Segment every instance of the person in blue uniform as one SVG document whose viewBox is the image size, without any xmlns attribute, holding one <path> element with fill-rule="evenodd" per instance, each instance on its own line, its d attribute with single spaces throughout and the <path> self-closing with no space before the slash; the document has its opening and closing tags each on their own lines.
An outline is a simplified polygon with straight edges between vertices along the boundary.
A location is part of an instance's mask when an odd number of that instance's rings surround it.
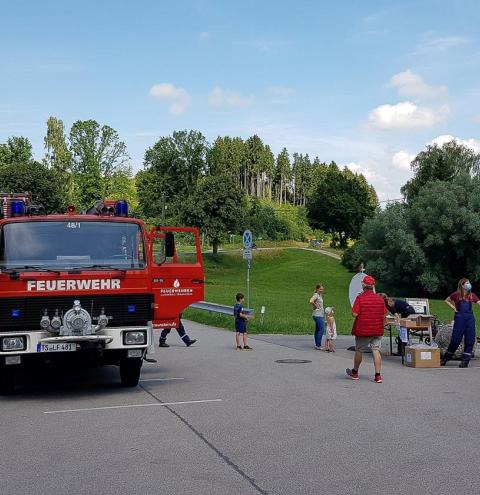
<svg viewBox="0 0 480 495">
<path fill-rule="evenodd" d="M 385 306 L 389 313 L 400 318 L 406 318 L 410 315 L 415 314 L 415 309 L 409 304 L 405 301 L 400 299 L 395 299 L 386 295 L 385 293 L 380 294 L 383 298 L 385 302 Z"/>
<path fill-rule="evenodd" d="M 181 320 L 182 315 L 180 315 L 179 320 L 179 325 L 176 329 L 178 334 L 185 344 L 188 347 L 192 345 L 196 342 L 196 339 L 191 339 L 186 333 L 185 329 Z M 166 343 L 166 339 L 172 328 L 166 328 L 162 330 L 159 341 L 159 347 L 171 347 Z"/>
<path fill-rule="evenodd" d="M 476 325 L 472 305 L 480 303 L 478 296 L 472 292 L 472 286 L 470 282 L 467 278 L 462 278 L 458 284 L 457 290 L 445 299 L 446 304 L 454 310 L 454 324 L 450 343 L 441 361 L 441 365 L 445 366 L 447 362 L 451 359 L 464 338 L 464 350 L 461 363 L 459 367 L 464 368 L 468 367 L 476 337 Z"/>
</svg>

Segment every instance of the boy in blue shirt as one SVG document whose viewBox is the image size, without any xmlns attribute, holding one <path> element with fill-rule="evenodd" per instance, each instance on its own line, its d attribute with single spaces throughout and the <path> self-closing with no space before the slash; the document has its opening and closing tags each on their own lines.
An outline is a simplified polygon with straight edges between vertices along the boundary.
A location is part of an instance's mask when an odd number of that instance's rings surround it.
<svg viewBox="0 0 480 495">
<path fill-rule="evenodd" d="M 236 298 L 236 303 L 234 307 L 235 326 L 236 334 L 236 347 L 238 350 L 242 350 L 242 346 L 240 344 L 240 333 L 243 337 L 244 350 L 251 350 L 252 348 L 248 346 L 247 323 L 248 316 L 243 312 L 244 308 L 243 305 L 244 299 L 244 295 L 241 293 L 237 293 Z"/>
</svg>

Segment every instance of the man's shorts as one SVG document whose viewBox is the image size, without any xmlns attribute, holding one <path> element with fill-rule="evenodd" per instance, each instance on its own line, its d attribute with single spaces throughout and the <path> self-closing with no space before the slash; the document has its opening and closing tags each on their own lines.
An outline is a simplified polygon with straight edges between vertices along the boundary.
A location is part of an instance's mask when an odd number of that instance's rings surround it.
<svg viewBox="0 0 480 495">
<path fill-rule="evenodd" d="M 246 324 L 236 323 L 235 325 L 235 329 L 237 333 L 246 333 L 247 331 L 247 329 Z"/>
<path fill-rule="evenodd" d="M 368 337 L 361 337 L 355 336 L 355 350 L 359 352 L 366 352 L 376 350 L 381 352 L 382 340 L 382 336 Z"/>
</svg>

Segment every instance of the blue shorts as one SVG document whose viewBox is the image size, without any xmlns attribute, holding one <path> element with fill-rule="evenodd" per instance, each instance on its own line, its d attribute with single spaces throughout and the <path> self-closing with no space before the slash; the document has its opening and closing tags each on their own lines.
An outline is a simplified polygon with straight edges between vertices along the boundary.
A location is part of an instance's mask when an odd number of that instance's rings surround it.
<svg viewBox="0 0 480 495">
<path fill-rule="evenodd" d="M 242 321 L 240 322 L 235 322 L 235 329 L 237 333 L 245 333 L 247 332 L 247 328 L 246 324 Z"/>
</svg>

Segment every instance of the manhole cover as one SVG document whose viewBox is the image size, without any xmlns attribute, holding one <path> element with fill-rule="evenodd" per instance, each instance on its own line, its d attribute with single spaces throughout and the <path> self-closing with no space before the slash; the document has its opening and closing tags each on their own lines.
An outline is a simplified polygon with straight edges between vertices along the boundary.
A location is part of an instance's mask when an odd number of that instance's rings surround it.
<svg viewBox="0 0 480 495">
<path fill-rule="evenodd" d="M 276 360 L 275 362 L 277 363 L 288 364 L 302 364 L 309 363 L 313 362 L 309 360 L 295 359 L 284 359 L 280 360 Z"/>
</svg>

